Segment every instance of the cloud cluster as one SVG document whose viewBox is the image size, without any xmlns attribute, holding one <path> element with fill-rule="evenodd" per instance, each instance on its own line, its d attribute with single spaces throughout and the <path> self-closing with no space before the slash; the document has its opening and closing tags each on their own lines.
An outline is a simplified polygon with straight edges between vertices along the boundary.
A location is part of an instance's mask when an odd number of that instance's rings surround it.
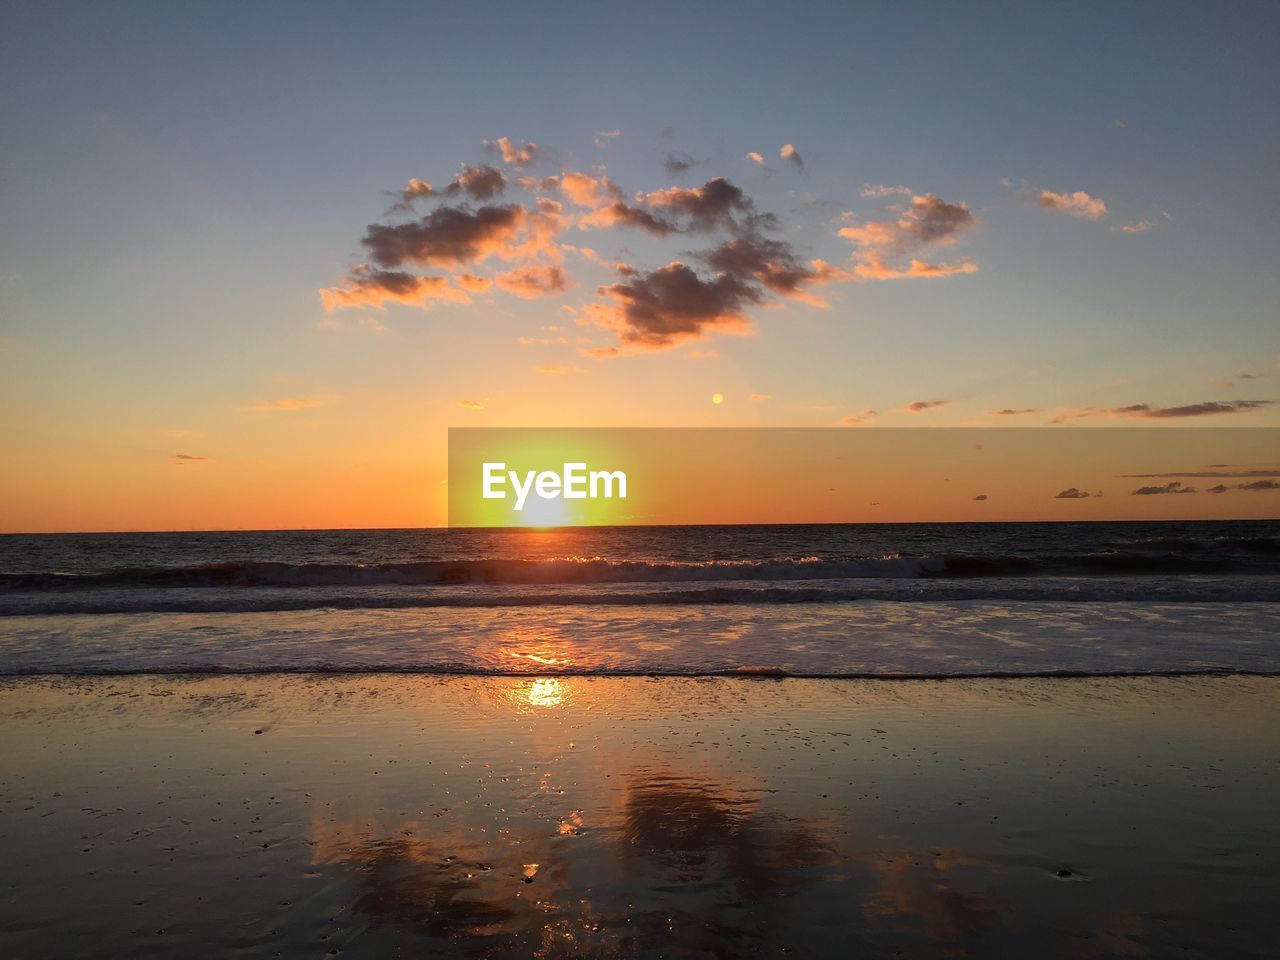
<svg viewBox="0 0 1280 960">
<path fill-rule="evenodd" d="M 1280 481 L 1272 479 L 1260 479 L 1231 485 L 1219 484 L 1206 489 L 1206 493 L 1219 494 L 1232 490 L 1253 491 L 1253 492 L 1262 491 L 1280 490 Z"/>
<path fill-rule="evenodd" d="M 1183 485 L 1180 481 L 1175 480 L 1162 485 L 1152 485 L 1140 487 L 1131 491 L 1131 495 L 1139 496 L 1148 495 L 1179 494 L 1192 494 L 1196 492 L 1196 488 Z"/>
<path fill-rule="evenodd" d="M 1099 416 L 1118 418 L 1170 419 L 1247 413 L 1275 404 L 1274 400 L 1234 400 L 1230 401 L 1211 401 L 1175 406 L 1163 407 L 1142 403 L 1110 408 L 1079 408 L 1063 412 L 1049 422 L 1056 424 L 1079 418 Z"/>
<path fill-rule="evenodd" d="M 1053 497 L 1056 499 L 1083 499 L 1088 498 L 1092 495 L 1089 492 L 1083 491 L 1075 487 L 1070 487 L 1061 491 Z"/>
<path fill-rule="evenodd" d="M 527 299 L 559 296 L 582 285 L 573 275 L 581 267 L 607 269 L 617 274 L 611 282 L 594 283 L 589 301 L 562 307 L 581 324 L 609 331 L 617 342 L 589 351 L 603 357 L 629 349 L 661 349 L 718 332 L 749 331 L 749 310 L 792 300 L 819 308 L 829 305 L 820 288 L 860 280 L 934 278 L 977 271 L 972 262 L 935 263 L 926 252 L 948 247 L 977 222 L 966 205 L 888 185 L 864 186 L 863 195 L 883 199 L 910 198 L 890 208 L 888 220 L 845 221 L 838 234 L 854 246 L 849 263 L 838 264 L 804 254 L 787 233 L 781 218 L 760 209 L 744 189 L 725 177 L 713 176 L 696 186 L 670 185 L 628 194 L 601 167 L 545 169 L 552 156 L 537 143 L 501 137 L 483 143 L 497 164 L 464 164 L 444 187 L 416 177 L 391 195 L 395 202 L 380 221 L 368 225 L 359 241 L 363 256 L 341 282 L 319 292 L 324 310 L 380 309 L 396 304 L 427 309 L 439 304 L 467 305 L 478 295 L 504 294 Z M 652 245 L 681 241 L 682 246 L 646 263 L 632 263 L 632 254 L 603 256 L 571 235 L 608 231 L 639 234 Z M 661 164 L 671 178 L 686 174 L 701 162 L 686 153 L 668 152 Z M 779 158 L 798 170 L 805 163 L 792 143 L 779 149 Z M 608 145 L 618 136 L 617 130 L 600 133 L 597 145 Z M 754 150 L 746 158 L 764 167 L 764 156 Z"/>
<path fill-rule="evenodd" d="M 966 259 L 951 263 L 928 263 L 920 257 L 924 250 L 953 246 L 961 235 L 975 226 L 978 222 L 966 204 L 947 202 L 932 194 L 913 195 L 910 204 L 893 218 L 881 220 L 857 220 L 851 213 L 845 214 L 846 225 L 838 229 L 838 235 L 855 244 L 853 274 L 860 279 L 875 280 L 938 278 L 977 272 L 977 265 Z"/>
</svg>

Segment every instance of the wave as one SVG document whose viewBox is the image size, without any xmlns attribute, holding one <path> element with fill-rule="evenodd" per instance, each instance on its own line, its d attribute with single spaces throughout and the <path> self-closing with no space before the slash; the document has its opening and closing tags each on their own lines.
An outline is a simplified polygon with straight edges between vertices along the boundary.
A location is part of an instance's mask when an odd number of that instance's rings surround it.
<svg viewBox="0 0 1280 960">
<path fill-rule="evenodd" d="M 70 667 L 0 669 L 0 678 L 176 676 L 205 676 L 410 675 L 450 677 L 479 677 L 516 679 L 567 678 L 683 677 L 688 678 L 730 677 L 759 680 L 959 680 L 1123 678 L 1232 677 L 1241 676 L 1280 677 L 1280 670 L 1212 666 L 1166 669 L 1002 669 L 971 671 L 960 670 L 792 672 L 781 668 L 750 665 L 721 669 L 678 669 L 666 667 L 512 670 L 491 669 L 470 665 L 433 664 L 347 665 L 323 663 L 267 667 L 216 665 L 121 667 L 74 666 Z"/>
<path fill-rule="evenodd" d="M 1276 538 L 1225 538 L 1221 541 L 1157 540 L 1129 542 L 1124 549 L 1102 550 L 1072 555 L 962 554 L 833 558 L 810 556 L 749 560 L 666 561 L 570 557 L 538 560 L 504 559 L 433 560 L 391 563 L 309 564 L 239 560 L 188 566 L 128 568 L 89 573 L 0 573 L 0 588 L 9 593 L 108 589 L 425 586 L 480 585 L 560 585 L 766 581 L 1084 576 L 1237 575 L 1280 573 L 1280 541 Z"/>
<path fill-rule="evenodd" d="M 253 590 L 172 589 L 147 591 L 114 589 L 87 591 L 0 594 L 0 616 L 156 613 L 243 613 L 318 610 L 619 606 L 836 604 L 863 601 L 1169 603 L 1280 603 L 1280 578 L 1233 579 L 1135 578 L 1096 578 L 944 580 L 940 579 L 838 581 L 742 582 L 731 585 L 704 585 L 680 583 L 559 585 L 555 586 L 506 585 L 489 588 L 465 586 L 415 588 L 411 586 L 382 587 L 264 588 Z"/>
</svg>

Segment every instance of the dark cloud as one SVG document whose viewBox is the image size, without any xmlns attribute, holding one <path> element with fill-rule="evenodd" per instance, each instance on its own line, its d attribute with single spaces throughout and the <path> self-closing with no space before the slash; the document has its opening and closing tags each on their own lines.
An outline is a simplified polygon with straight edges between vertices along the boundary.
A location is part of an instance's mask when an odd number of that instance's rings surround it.
<svg viewBox="0 0 1280 960">
<path fill-rule="evenodd" d="M 1206 492 L 1212 494 L 1221 494 L 1231 489 L 1227 486 L 1222 484 L 1218 484 L 1207 489 Z"/>
<path fill-rule="evenodd" d="M 1264 408 L 1276 402 L 1272 400 L 1236 400 L 1232 401 L 1213 401 L 1169 407 L 1159 407 L 1144 403 L 1134 404 L 1111 408 L 1082 408 L 1066 411 L 1053 419 L 1051 423 L 1061 423 L 1068 420 L 1094 416 L 1103 416 L 1121 418 L 1143 418 L 1164 419 L 1245 413 Z"/>
<path fill-rule="evenodd" d="M 1153 486 L 1144 486 L 1131 491 L 1132 495 L 1190 494 L 1195 493 L 1196 488 L 1185 486 L 1180 481 L 1171 481 L 1165 485 Z"/>
<path fill-rule="evenodd" d="M 642 199 L 647 208 L 660 210 L 667 216 L 682 222 L 681 232 L 710 232 L 720 228 L 735 229 L 740 226 L 734 219 L 735 214 L 750 216 L 754 211 L 754 204 L 744 191 L 725 178 L 718 177 L 708 180 L 702 187 L 692 188 L 673 187 L 645 194 Z M 752 226 L 759 225 L 757 221 L 751 221 Z"/>
<path fill-rule="evenodd" d="M 979 494 L 970 499 L 974 501 L 984 501 L 988 500 L 988 495 L 984 494 Z"/>
<path fill-rule="evenodd" d="M 663 166 L 668 175 L 673 177 L 683 175 L 697 165 L 698 161 L 688 154 L 681 152 L 669 152 L 663 160 Z"/>
<path fill-rule="evenodd" d="M 905 405 L 905 411 L 913 413 L 918 413 L 944 405 L 949 402 L 946 400 L 928 400 L 926 401 L 913 401 Z"/>
<path fill-rule="evenodd" d="M 181 454 L 173 454 L 172 459 L 179 463 L 206 461 L 210 458 L 204 456 Z"/>
<path fill-rule="evenodd" d="M 444 189 L 447 194 L 454 195 L 464 193 L 478 200 L 491 199 L 503 193 L 507 182 L 505 175 L 499 169 L 485 165 L 473 167 L 464 163 L 462 172 Z"/>
<path fill-rule="evenodd" d="M 1280 482 L 1268 479 L 1264 479 L 1243 483 L 1237 485 L 1238 489 L 1249 491 L 1274 490 L 1280 489 Z"/>
<path fill-rule="evenodd" d="M 710 280 L 705 279 L 683 263 L 675 262 L 647 273 L 624 269 L 622 282 L 600 288 L 599 293 L 616 301 L 616 306 L 595 305 L 594 318 L 603 325 L 615 329 L 623 343 L 653 348 L 665 347 L 684 339 L 696 338 L 709 328 L 739 328 L 745 326 L 744 307 L 762 302 L 763 297 L 758 288 L 731 274 L 721 274 Z"/>
<path fill-rule="evenodd" d="M 1012 416 L 1029 414 L 1039 412 L 1036 408 L 1024 408 L 1020 409 L 1006 408 L 989 412 L 993 415 L 1006 416 Z"/>
<path fill-rule="evenodd" d="M 482 258 L 495 249 L 512 242 L 521 225 L 525 211 L 520 205 L 482 206 L 474 211 L 460 207 L 440 207 L 414 222 L 396 225 L 375 224 L 368 227 L 362 242 L 375 262 L 381 267 L 394 267 L 407 263 L 454 265 Z"/>
<path fill-rule="evenodd" d="M 1054 499 L 1082 499 L 1089 498 L 1091 494 L 1074 487 L 1070 487 L 1060 492 L 1054 496 Z"/>
<path fill-rule="evenodd" d="M 801 293 L 803 287 L 845 278 L 847 274 L 821 261 L 801 262 L 790 244 L 784 241 L 762 237 L 757 234 L 751 234 L 726 241 L 713 250 L 699 255 L 711 268 L 719 272 L 751 280 L 782 296 L 808 296 Z"/>
<path fill-rule="evenodd" d="M 659 238 L 663 238 L 677 231 L 676 225 L 645 210 L 622 201 L 617 201 L 601 207 L 582 219 L 583 226 L 594 227 L 609 227 L 617 225 L 642 229 Z"/>
<path fill-rule="evenodd" d="M 1236 413 L 1258 409 L 1274 403 L 1270 400 L 1237 400 L 1235 401 L 1213 401 L 1179 406 L 1160 408 L 1148 408 L 1145 404 L 1132 409 L 1144 408 L 1140 415 L 1152 418 L 1174 418 Z"/>
</svg>

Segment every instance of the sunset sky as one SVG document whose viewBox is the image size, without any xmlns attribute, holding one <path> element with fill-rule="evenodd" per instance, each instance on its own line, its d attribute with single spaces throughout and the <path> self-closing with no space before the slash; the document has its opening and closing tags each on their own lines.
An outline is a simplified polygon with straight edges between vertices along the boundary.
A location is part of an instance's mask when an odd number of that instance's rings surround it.
<svg viewBox="0 0 1280 960">
<path fill-rule="evenodd" d="M 461 426 L 1280 426 L 1280 132 L 1277 4 L 921 5 L 406 5 L 369 14 L 352 4 L 17 4 L 0 11 L 0 423 L 4 432 L 0 531 L 441 525 L 446 521 L 446 428 Z"/>
</svg>

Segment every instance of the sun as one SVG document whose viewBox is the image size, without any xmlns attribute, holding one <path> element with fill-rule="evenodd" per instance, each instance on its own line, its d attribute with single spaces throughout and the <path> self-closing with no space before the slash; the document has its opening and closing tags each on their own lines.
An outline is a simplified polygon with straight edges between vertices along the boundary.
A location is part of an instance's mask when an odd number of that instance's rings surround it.
<svg viewBox="0 0 1280 960">
<path fill-rule="evenodd" d="M 540 497 L 531 497 L 517 515 L 519 526 L 539 528 L 567 526 L 572 523 L 567 504 L 563 498 L 544 499 Z"/>
</svg>

